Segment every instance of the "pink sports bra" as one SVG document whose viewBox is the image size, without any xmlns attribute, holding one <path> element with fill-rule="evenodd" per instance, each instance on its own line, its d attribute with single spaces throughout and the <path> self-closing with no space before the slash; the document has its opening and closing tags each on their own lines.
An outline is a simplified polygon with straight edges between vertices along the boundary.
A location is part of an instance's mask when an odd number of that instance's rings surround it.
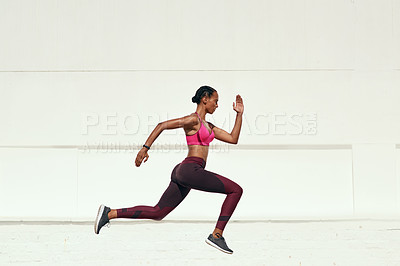
<svg viewBox="0 0 400 266">
<path fill-rule="evenodd" d="M 200 120 L 201 126 L 200 124 L 200 129 L 193 135 L 186 135 L 187 144 L 190 145 L 196 145 L 209 146 L 209 144 L 214 138 L 214 134 L 213 129 L 214 125 L 211 123 L 206 121 L 209 125 L 211 129 L 211 135 L 208 130 L 204 125 L 199 115 L 195 112 L 198 117 Z"/>
</svg>

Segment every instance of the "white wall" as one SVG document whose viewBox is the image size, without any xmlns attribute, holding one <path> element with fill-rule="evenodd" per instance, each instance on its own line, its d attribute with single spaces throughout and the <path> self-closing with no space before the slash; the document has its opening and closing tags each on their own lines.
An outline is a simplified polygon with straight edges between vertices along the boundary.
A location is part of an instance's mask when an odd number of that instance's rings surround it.
<svg viewBox="0 0 400 266">
<path fill-rule="evenodd" d="M 400 177 L 399 173 L 400 113 L 400 0 L 366 1 L 291 0 L 279 1 L 104 1 L 2 0 L 0 11 L 0 200 L 6 204 L 1 215 L 2 219 L 91 219 L 101 202 L 116 207 L 126 207 L 138 204 L 155 204 L 168 183 L 172 168 L 186 156 L 183 130 L 164 132 L 155 142 L 148 163 L 137 169 L 133 164 L 137 150 L 158 122 L 188 114 L 196 109 L 190 100 L 199 86 L 206 84 L 216 87 L 220 95 L 219 108 L 208 120 L 228 131 L 232 128 L 235 114 L 231 107 L 235 96 L 240 92 L 246 105 L 239 146 L 231 146 L 215 141 L 216 146 L 210 152 L 207 168 L 233 179 L 243 186 L 245 193 L 234 215 L 239 219 L 258 219 L 320 217 L 398 217 L 400 213 Z M 197 219 L 213 219 L 218 213 L 223 196 L 192 191 L 190 195 L 168 218 Z"/>
</svg>

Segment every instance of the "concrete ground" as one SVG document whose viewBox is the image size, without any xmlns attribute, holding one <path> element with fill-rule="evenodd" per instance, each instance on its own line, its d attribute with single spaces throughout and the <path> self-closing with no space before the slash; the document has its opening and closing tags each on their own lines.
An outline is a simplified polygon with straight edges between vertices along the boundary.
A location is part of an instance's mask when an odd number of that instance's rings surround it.
<svg viewBox="0 0 400 266">
<path fill-rule="evenodd" d="M 74 223 L 50 222 L 0 222 L 0 265 L 173 265 L 240 265 L 317 266 L 400 266 L 400 220 L 380 220 L 292 221 L 239 222 L 231 221 L 227 226 L 224 235 L 230 248 L 235 252 L 231 255 L 223 253 L 205 243 L 205 239 L 214 227 L 214 222 L 172 221 L 139 221 L 113 220 L 110 228 L 104 227 L 98 236 L 94 234 L 93 224 L 88 222 Z"/>
</svg>

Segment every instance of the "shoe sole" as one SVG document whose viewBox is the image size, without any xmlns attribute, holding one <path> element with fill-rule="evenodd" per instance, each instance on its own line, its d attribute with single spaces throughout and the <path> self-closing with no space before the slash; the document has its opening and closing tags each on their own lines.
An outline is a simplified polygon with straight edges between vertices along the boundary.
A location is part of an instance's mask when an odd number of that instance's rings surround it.
<svg viewBox="0 0 400 266">
<path fill-rule="evenodd" d="M 98 229 L 98 225 L 103 212 L 104 212 L 105 205 L 104 207 L 103 203 L 99 208 L 95 222 L 94 226 L 95 234 L 99 234 Z"/>
<path fill-rule="evenodd" d="M 208 239 L 206 239 L 205 242 L 211 246 L 223 252 L 228 254 L 232 254 L 234 252 L 230 252 L 223 249 L 219 247 L 219 246 L 212 242 Z"/>
</svg>

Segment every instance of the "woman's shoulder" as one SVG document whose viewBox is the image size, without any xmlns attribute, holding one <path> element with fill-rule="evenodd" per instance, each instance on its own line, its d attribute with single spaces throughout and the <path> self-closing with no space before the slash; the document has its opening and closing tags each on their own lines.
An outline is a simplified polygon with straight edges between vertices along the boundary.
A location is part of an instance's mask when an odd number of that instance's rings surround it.
<svg viewBox="0 0 400 266">
<path fill-rule="evenodd" d="M 198 120 L 199 119 L 198 115 L 194 112 L 195 113 L 192 113 L 186 116 L 189 117 L 190 117 L 190 118 Z"/>
<path fill-rule="evenodd" d="M 190 128 L 198 124 L 199 122 L 199 120 L 196 114 L 197 113 L 192 113 L 187 115 L 183 118 L 185 118 L 185 123 L 184 121 L 185 127 L 189 127 Z"/>
</svg>

